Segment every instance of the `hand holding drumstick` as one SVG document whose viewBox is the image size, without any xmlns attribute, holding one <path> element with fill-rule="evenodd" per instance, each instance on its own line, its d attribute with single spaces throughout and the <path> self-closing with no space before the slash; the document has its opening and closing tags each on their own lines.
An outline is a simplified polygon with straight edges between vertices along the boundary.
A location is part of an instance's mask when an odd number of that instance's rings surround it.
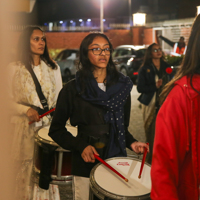
<svg viewBox="0 0 200 200">
<path fill-rule="evenodd" d="M 132 150 L 136 153 L 139 154 L 144 153 L 144 152 L 146 148 L 148 153 L 149 151 L 149 145 L 145 143 L 139 142 L 133 142 L 131 145 Z"/>
<path fill-rule="evenodd" d="M 89 145 L 83 150 L 83 153 L 82 151 L 81 156 L 85 162 L 90 162 L 94 163 L 95 162 L 95 158 L 94 154 L 99 155 L 95 148 L 93 146 Z"/>
<path fill-rule="evenodd" d="M 86 162 L 90 162 L 94 163 L 95 161 L 95 157 L 98 160 L 107 167 L 115 173 L 122 178 L 127 182 L 128 182 L 128 179 L 123 176 L 113 168 L 107 163 L 99 157 L 99 155 L 94 147 L 90 145 L 88 145 L 83 151 L 81 155 L 84 161 Z"/>
<path fill-rule="evenodd" d="M 31 108 L 31 109 L 30 108 L 27 112 L 28 113 L 30 109 L 32 111 L 32 113 L 34 116 L 35 117 L 34 120 L 33 120 L 29 122 L 29 125 L 35 122 L 37 122 L 43 117 L 49 114 L 54 111 L 55 111 L 55 108 L 54 108 L 39 116 L 38 112 Z M 30 120 L 33 119 L 29 117 L 31 116 L 28 116 L 28 114 L 27 115 L 29 118 Z M 33 112 L 34 111 L 36 112 Z"/>
<path fill-rule="evenodd" d="M 30 121 L 35 122 L 41 121 L 40 120 L 40 118 L 38 113 L 35 109 L 31 108 L 29 108 L 27 112 L 26 113 L 26 114 Z"/>
<path fill-rule="evenodd" d="M 141 164 L 140 170 L 138 178 L 140 179 L 141 177 L 142 172 L 144 165 L 147 153 L 147 149 L 148 151 L 147 147 L 144 152 L 143 157 Z M 149 146 L 149 143 L 146 144 Z"/>
</svg>

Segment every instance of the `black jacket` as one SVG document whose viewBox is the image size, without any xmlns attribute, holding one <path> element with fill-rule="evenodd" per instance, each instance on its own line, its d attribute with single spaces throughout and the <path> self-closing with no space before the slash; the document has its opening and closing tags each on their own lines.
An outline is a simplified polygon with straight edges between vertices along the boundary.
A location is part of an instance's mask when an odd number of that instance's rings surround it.
<svg viewBox="0 0 200 200">
<path fill-rule="evenodd" d="M 138 78 L 137 89 L 139 93 L 143 93 L 139 96 L 138 100 L 143 104 L 146 105 L 148 105 L 153 97 L 155 92 L 158 90 L 156 86 L 155 78 L 156 72 L 152 64 L 148 65 L 143 65 L 139 71 Z M 166 68 L 169 67 L 169 64 L 161 60 L 160 69 L 160 77 L 158 77 L 163 79 L 163 85 L 165 85 L 171 78 L 171 76 L 166 73 Z"/>
<path fill-rule="evenodd" d="M 89 177 L 90 172 L 96 163 L 87 163 L 82 159 L 81 154 L 84 149 L 89 145 L 92 145 L 88 139 L 88 132 L 82 131 L 80 135 L 79 127 L 88 127 L 95 126 L 97 131 L 100 132 L 99 127 L 106 125 L 104 118 L 104 114 L 105 110 L 101 107 L 90 103 L 84 100 L 77 92 L 75 85 L 75 80 L 72 80 L 65 85 L 59 94 L 55 112 L 53 118 L 49 132 L 49 136 L 58 144 L 63 148 L 72 151 L 72 174 L 80 176 Z M 131 102 L 130 95 L 124 107 L 124 123 L 126 135 L 126 145 L 129 149 L 132 142 L 136 141 L 133 137 L 128 131 L 129 122 L 130 116 L 130 110 Z M 74 137 L 65 129 L 66 122 L 70 117 L 70 122 L 72 126 L 78 126 L 78 136 Z"/>
</svg>

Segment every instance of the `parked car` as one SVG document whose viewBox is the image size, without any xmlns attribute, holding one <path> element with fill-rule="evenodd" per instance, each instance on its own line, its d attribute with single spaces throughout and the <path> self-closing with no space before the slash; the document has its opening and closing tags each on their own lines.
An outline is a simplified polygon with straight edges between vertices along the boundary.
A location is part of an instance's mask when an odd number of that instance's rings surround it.
<svg viewBox="0 0 200 200">
<path fill-rule="evenodd" d="M 142 64 L 146 49 L 145 46 L 124 45 L 119 45 L 121 46 L 116 47 L 112 54 L 113 58 L 116 63 L 116 66 L 119 71 L 125 75 L 130 77 L 135 85 L 137 82 L 138 70 Z"/>
<path fill-rule="evenodd" d="M 73 78 L 75 77 L 76 69 L 76 65 L 78 58 L 79 54 L 79 50 L 77 49 L 66 49 L 62 51 L 56 56 L 55 60 L 58 64 L 60 66 L 61 72 L 63 83 L 67 82 Z"/>
</svg>

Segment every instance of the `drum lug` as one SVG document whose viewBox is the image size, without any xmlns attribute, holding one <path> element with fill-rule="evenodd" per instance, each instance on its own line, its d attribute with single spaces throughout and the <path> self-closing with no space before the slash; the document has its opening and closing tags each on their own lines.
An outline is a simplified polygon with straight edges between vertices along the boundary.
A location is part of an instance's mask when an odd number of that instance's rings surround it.
<svg viewBox="0 0 200 200">
<path fill-rule="evenodd" d="M 90 188 L 93 194 L 95 194 L 98 198 L 103 199 L 104 199 L 105 196 L 100 193 L 95 187 L 91 186 Z"/>
</svg>

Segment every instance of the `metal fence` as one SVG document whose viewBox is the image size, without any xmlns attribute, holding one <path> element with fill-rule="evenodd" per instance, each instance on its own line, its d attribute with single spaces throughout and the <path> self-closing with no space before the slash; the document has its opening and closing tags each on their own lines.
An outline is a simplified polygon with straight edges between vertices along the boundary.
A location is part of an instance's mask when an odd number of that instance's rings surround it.
<svg viewBox="0 0 200 200">
<path fill-rule="evenodd" d="M 100 27 L 96 26 L 90 27 L 92 26 L 51 26 L 53 27 L 45 26 L 38 26 L 41 28 L 45 31 L 52 32 L 50 31 L 55 32 L 55 31 L 59 32 L 76 31 L 99 31 L 100 29 Z M 104 30 L 117 29 L 130 29 L 130 24 L 109 24 L 109 26 L 104 26 Z M 11 25 L 9 28 L 9 30 L 14 31 L 21 31 L 27 27 L 28 26 L 35 26 L 33 25 Z M 39 25 L 34 25 L 37 26 Z"/>
</svg>

